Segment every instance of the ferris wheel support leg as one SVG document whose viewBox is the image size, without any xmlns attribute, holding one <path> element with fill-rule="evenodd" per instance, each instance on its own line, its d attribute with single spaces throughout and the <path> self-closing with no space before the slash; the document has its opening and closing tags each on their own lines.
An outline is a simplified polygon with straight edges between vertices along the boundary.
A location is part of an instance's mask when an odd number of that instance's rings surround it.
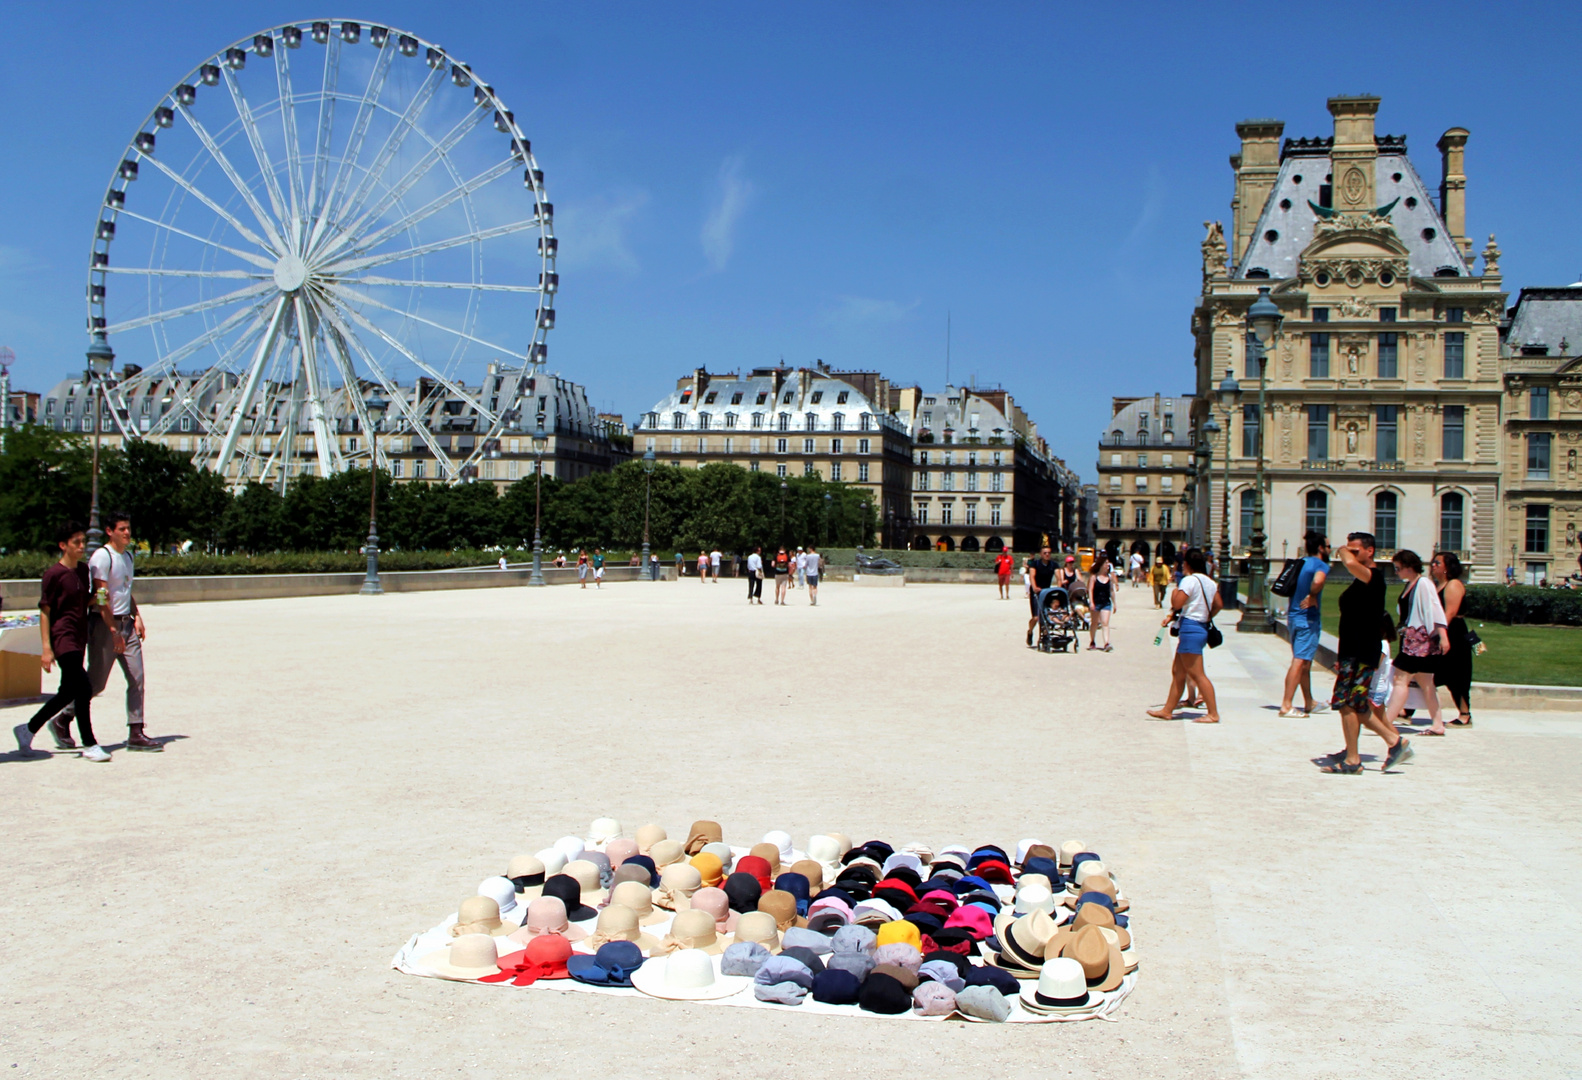
<svg viewBox="0 0 1582 1080">
<path fill-rule="evenodd" d="M 293 294 L 293 301 L 302 349 L 302 368 L 307 389 L 310 423 L 314 433 L 316 458 L 322 475 L 327 476 L 340 471 L 344 465 L 337 440 L 330 428 L 325 409 L 325 383 L 321 380 L 317 345 L 319 328 L 308 316 L 308 307 L 300 293 Z"/>
<path fill-rule="evenodd" d="M 241 427 L 255 395 L 266 363 L 278 339 L 287 310 L 287 298 L 283 295 L 277 302 L 268 327 L 253 356 L 244 390 L 232 415 L 230 425 L 215 462 L 215 471 L 223 478 L 241 431 Z"/>
</svg>

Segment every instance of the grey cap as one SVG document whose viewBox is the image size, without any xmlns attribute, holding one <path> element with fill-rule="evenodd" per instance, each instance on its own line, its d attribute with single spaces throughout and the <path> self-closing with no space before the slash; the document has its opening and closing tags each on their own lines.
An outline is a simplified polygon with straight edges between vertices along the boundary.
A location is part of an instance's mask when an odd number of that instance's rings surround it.
<svg viewBox="0 0 1582 1080">
<path fill-rule="evenodd" d="M 939 982 L 922 982 L 912 992 L 914 1011 L 923 1016 L 937 1016 L 946 1015 L 954 1011 L 957 1006 L 956 994 L 947 986 Z"/>
<path fill-rule="evenodd" d="M 933 981 L 948 988 L 952 992 L 958 992 L 964 988 L 965 981 L 955 964 L 942 960 L 935 960 L 922 963 L 917 972 L 920 978 Z"/>
<path fill-rule="evenodd" d="M 871 954 L 876 946 L 876 935 L 870 928 L 853 923 L 837 930 L 831 939 L 833 953 L 862 953 Z"/>
<path fill-rule="evenodd" d="M 966 1015 L 979 1019 L 1003 1023 L 1010 1015 L 1010 1003 L 998 990 L 990 986 L 970 986 L 956 994 L 956 1009 Z"/>
<path fill-rule="evenodd" d="M 809 990 L 797 983 L 790 981 L 771 984 L 754 983 L 754 997 L 760 1001 L 791 1006 L 801 1005 Z"/>
<path fill-rule="evenodd" d="M 813 981 L 813 972 L 804 964 L 792 957 L 774 956 L 765 961 L 754 975 L 755 984 L 759 986 L 772 986 L 777 983 L 792 982 L 806 990 L 811 990 Z"/>
<path fill-rule="evenodd" d="M 784 932 L 781 945 L 783 951 L 796 947 L 806 947 L 819 956 L 829 955 L 833 950 L 831 939 L 823 934 L 807 928 L 791 927 Z"/>
<path fill-rule="evenodd" d="M 826 963 L 826 970 L 841 970 L 849 972 L 861 980 L 865 980 L 875 966 L 875 960 L 867 953 L 859 951 L 846 953 L 836 952 Z"/>
<path fill-rule="evenodd" d="M 727 947 L 722 955 L 721 966 L 721 975 L 746 976 L 755 976 L 760 967 L 769 959 L 771 954 L 763 945 L 755 942 L 737 942 Z"/>
</svg>

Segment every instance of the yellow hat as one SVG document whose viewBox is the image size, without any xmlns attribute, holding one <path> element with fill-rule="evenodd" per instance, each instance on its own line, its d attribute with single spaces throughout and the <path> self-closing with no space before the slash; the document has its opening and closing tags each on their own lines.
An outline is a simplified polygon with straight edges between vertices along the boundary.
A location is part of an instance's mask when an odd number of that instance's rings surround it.
<svg viewBox="0 0 1582 1080">
<path fill-rule="evenodd" d="M 689 860 L 691 865 L 698 870 L 704 887 L 719 887 L 723 879 L 723 864 L 719 856 L 709 852 L 700 852 Z"/>
<path fill-rule="evenodd" d="M 888 944 L 901 943 L 910 945 L 921 950 L 921 932 L 914 923 L 904 920 L 896 920 L 885 923 L 878 928 L 877 934 L 876 947 L 881 947 Z"/>
</svg>

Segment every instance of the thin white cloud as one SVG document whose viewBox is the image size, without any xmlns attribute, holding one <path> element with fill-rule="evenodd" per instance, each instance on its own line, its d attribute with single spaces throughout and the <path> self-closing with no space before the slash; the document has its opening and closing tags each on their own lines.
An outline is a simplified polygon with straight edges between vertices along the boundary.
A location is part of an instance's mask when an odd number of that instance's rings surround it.
<svg viewBox="0 0 1582 1080">
<path fill-rule="evenodd" d="M 1125 243 L 1128 247 L 1143 238 L 1160 216 L 1163 209 L 1166 196 L 1166 188 L 1160 169 L 1151 163 L 1145 182 L 1145 195 L 1143 204 Z"/>
<path fill-rule="evenodd" d="M 557 230 L 560 240 L 559 257 L 563 265 L 578 269 L 612 269 L 627 273 L 636 273 L 640 268 L 639 261 L 630 244 L 629 231 L 634 220 L 650 199 L 648 191 L 639 189 L 608 197 L 596 197 L 585 202 L 565 205 L 561 212 Z"/>
<path fill-rule="evenodd" d="M 821 321 L 827 325 L 854 327 L 896 323 L 906 318 L 921 305 L 920 299 L 905 303 L 899 301 L 850 295 L 842 295 L 836 299 L 835 304 L 821 313 Z"/>
<path fill-rule="evenodd" d="M 745 162 L 741 154 L 726 158 L 720 167 L 716 202 L 704 221 L 700 240 L 705 257 L 713 271 L 721 271 L 728 262 L 733 252 L 737 227 L 754 194 L 754 185 L 744 174 Z"/>
</svg>

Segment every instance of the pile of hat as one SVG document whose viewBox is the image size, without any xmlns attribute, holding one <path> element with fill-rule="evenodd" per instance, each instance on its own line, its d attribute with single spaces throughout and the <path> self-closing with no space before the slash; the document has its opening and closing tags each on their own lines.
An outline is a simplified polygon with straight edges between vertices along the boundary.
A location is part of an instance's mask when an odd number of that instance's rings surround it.
<svg viewBox="0 0 1582 1080">
<path fill-rule="evenodd" d="M 628 838 L 617 821 L 601 817 L 584 838 L 567 836 L 537 853 L 510 858 L 505 874 L 485 879 L 450 918 L 407 942 L 394 966 L 416 975 L 517 986 L 553 985 L 559 988 L 815 1012 L 1019 1022 L 1086 1019 L 1111 1014 L 1135 985 L 1136 954 L 1127 899 L 1109 868 L 1079 840 L 1056 846 L 1031 838 L 1014 847 L 893 845 L 873 839 L 857 846 L 839 832 L 812 836 L 803 852 L 778 829 L 750 847 L 728 844 L 717 822 L 700 819 L 679 839 L 659 825 L 645 825 Z"/>
</svg>

